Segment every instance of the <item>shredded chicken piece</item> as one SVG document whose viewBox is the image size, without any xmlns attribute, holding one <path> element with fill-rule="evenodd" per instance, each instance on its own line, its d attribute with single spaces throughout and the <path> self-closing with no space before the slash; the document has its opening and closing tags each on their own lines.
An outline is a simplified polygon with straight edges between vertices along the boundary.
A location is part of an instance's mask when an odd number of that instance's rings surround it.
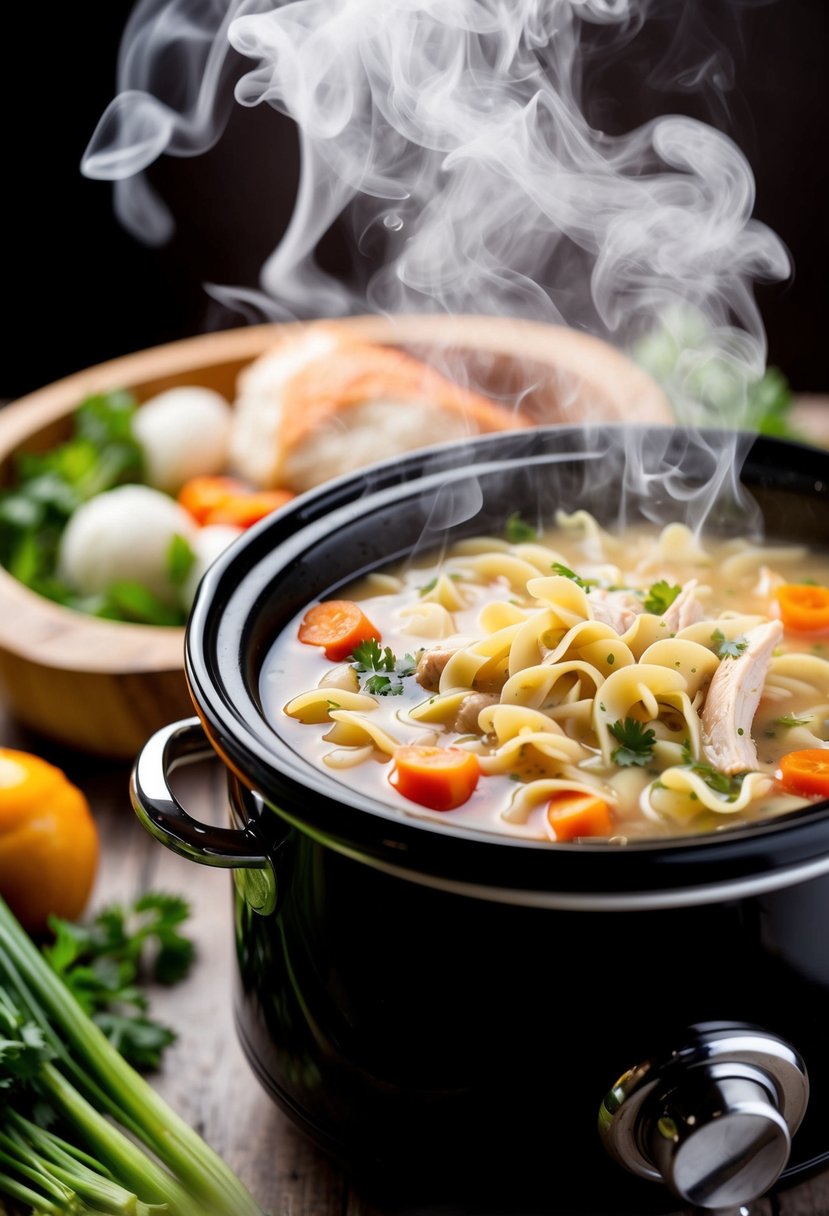
<svg viewBox="0 0 829 1216">
<path fill-rule="evenodd" d="M 480 733 L 478 719 L 480 712 L 499 701 L 499 696 L 494 694 L 477 692 L 468 695 L 464 698 L 459 707 L 450 729 L 460 734 L 464 734 L 473 732 Z"/>
<path fill-rule="evenodd" d="M 438 690 L 441 675 L 449 660 L 456 653 L 457 648 L 442 647 L 438 646 L 423 650 L 417 660 L 415 671 L 415 680 L 426 689 L 433 692 Z"/>
<path fill-rule="evenodd" d="M 612 591 L 600 588 L 593 588 L 588 592 L 587 597 L 592 610 L 594 619 L 608 625 L 621 635 L 629 629 L 636 617 L 644 611 L 642 601 L 630 592 L 624 591 Z"/>
<path fill-rule="evenodd" d="M 744 635 L 748 646 L 738 658 L 724 658 L 715 672 L 708 690 L 701 716 L 703 750 L 708 761 L 720 771 L 731 774 L 755 768 L 757 764 L 757 749 L 751 734 L 752 723 L 761 697 L 773 650 L 783 637 L 783 625 L 778 621 L 771 621 L 754 628 Z"/>
<path fill-rule="evenodd" d="M 677 597 L 661 617 L 669 630 L 674 633 L 705 618 L 705 608 L 694 595 L 699 580 L 691 579 L 682 589 Z"/>
</svg>

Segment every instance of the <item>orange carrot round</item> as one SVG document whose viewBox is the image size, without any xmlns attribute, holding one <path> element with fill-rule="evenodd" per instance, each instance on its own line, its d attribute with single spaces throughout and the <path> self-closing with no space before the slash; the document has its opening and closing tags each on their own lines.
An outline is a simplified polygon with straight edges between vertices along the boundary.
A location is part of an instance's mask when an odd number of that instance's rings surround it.
<svg viewBox="0 0 829 1216">
<path fill-rule="evenodd" d="M 586 836 L 608 836 L 612 834 L 613 824 L 611 810 L 607 803 L 598 797 L 574 790 L 562 790 L 550 799 L 547 809 L 547 819 L 556 841 L 567 841 Z"/>
<path fill-rule="evenodd" d="M 320 602 L 307 611 L 299 627 L 298 638 L 303 643 L 324 648 L 326 657 L 337 662 L 347 659 L 359 644 L 370 639 L 381 641 L 380 633 L 364 614 L 357 603 L 347 600 L 333 600 Z"/>
<path fill-rule="evenodd" d="M 829 631 L 829 587 L 807 584 L 783 584 L 777 588 L 775 595 L 779 606 L 781 620 L 786 628 L 799 632 L 809 633 Z"/>
<path fill-rule="evenodd" d="M 779 766 L 778 778 L 785 789 L 789 792 L 806 796 L 817 796 L 829 798 L 829 748 L 812 748 L 791 752 L 781 758 Z"/>
<path fill-rule="evenodd" d="M 249 490 L 241 480 L 227 476 L 212 476 L 202 475 L 190 479 L 181 488 L 178 495 L 178 503 L 201 525 L 205 524 L 208 515 L 230 499 L 247 494 Z"/>
<path fill-rule="evenodd" d="M 468 800 L 476 787 L 480 774 L 479 764 L 475 755 L 456 747 L 444 748 L 412 745 L 400 747 L 395 751 L 388 781 L 402 795 L 412 801 L 438 811 L 447 811 L 457 808 Z"/>
<path fill-rule="evenodd" d="M 242 528 L 247 528 L 286 504 L 294 495 L 289 490 L 275 489 L 242 493 L 228 497 L 208 511 L 203 521 L 205 525 L 230 525 Z"/>
</svg>

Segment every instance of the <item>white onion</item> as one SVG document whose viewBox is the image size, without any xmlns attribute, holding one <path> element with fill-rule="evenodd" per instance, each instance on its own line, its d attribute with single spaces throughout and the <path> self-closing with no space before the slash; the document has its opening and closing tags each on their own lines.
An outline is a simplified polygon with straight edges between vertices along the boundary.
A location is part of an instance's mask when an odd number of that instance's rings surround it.
<svg viewBox="0 0 829 1216">
<path fill-rule="evenodd" d="M 72 515 L 62 537 L 58 557 L 58 575 L 82 594 L 101 594 L 114 582 L 127 580 L 139 582 L 166 604 L 176 603 L 179 590 L 170 583 L 168 568 L 169 549 L 174 536 L 180 535 L 193 547 L 197 529 L 190 515 L 167 495 L 146 486 L 126 485 L 98 495 L 79 507 Z"/>
<path fill-rule="evenodd" d="M 175 494 L 190 477 L 216 474 L 224 470 L 227 462 L 233 411 L 226 400 L 213 390 L 195 386 L 173 388 L 149 400 L 137 410 L 133 420 L 133 432 L 143 451 L 147 481 L 153 486 L 170 494 Z"/>
<path fill-rule="evenodd" d="M 191 542 L 195 559 L 181 587 L 181 600 L 185 609 L 189 610 L 193 602 L 198 585 L 205 572 L 221 553 L 242 533 L 243 529 L 226 525 L 210 525 L 199 529 Z"/>
</svg>

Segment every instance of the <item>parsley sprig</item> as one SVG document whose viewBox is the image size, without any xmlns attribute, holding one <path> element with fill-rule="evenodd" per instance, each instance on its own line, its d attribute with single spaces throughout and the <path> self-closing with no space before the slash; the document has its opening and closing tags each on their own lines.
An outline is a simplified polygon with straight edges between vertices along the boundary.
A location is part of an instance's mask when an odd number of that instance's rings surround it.
<svg viewBox="0 0 829 1216">
<path fill-rule="evenodd" d="M 644 607 L 646 612 L 658 615 L 664 614 L 681 592 L 681 587 L 677 585 L 671 585 L 664 579 L 653 584 L 650 588 L 644 601 Z"/>
<path fill-rule="evenodd" d="M 558 562 L 552 563 L 552 568 L 555 574 L 569 579 L 582 589 L 586 591 L 592 586 L 596 586 L 598 581 L 594 579 L 584 579 L 567 566 Z"/>
<path fill-rule="evenodd" d="M 707 763 L 695 760 L 687 742 L 683 748 L 683 765 L 702 779 L 705 784 L 715 792 L 722 795 L 729 801 L 735 801 L 740 793 L 743 781 L 748 774 L 748 770 L 731 775 L 724 773 Z"/>
<path fill-rule="evenodd" d="M 647 766 L 653 758 L 653 747 L 656 740 L 655 732 L 645 727 L 643 723 L 631 717 L 626 717 L 624 721 L 618 720 L 609 726 L 610 731 L 620 744 L 611 754 L 611 760 L 619 766 Z"/>
<path fill-rule="evenodd" d="M 787 728 L 792 728 L 809 725 L 812 721 L 812 717 L 801 718 L 791 715 L 785 715 L 775 719 L 775 724 Z"/>
<path fill-rule="evenodd" d="M 737 658 L 741 656 L 748 647 L 748 640 L 742 636 L 731 639 L 727 639 L 724 635 L 721 630 L 717 629 L 711 635 L 711 639 L 717 646 L 717 654 L 720 659 L 733 658 Z"/>
<path fill-rule="evenodd" d="M 505 523 L 504 532 L 505 539 L 511 544 L 517 544 L 530 542 L 536 540 L 538 536 L 537 530 L 522 518 L 521 513 L 517 511 L 509 515 Z"/>
<path fill-rule="evenodd" d="M 401 695 L 404 688 L 403 679 L 414 674 L 416 664 L 414 656 L 408 653 L 401 659 L 397 659 L 390 647 L 381 648 L 378 640 L 373 638 L 360 643 L 352 653 L 352 666 L 361 678 L 363 690 L 373 695 Z"/>
<path fill-rule="evenodd" d="M 130 1063 L 138 1069 L 157 1069 L 164 1049 L 176 1039 L 174 1033 L 148 1016 L 149 1001 L 140 984 L 144 976 L 168 986 L 186 977 L 195 956 L 194 944 L 179 931 L 189 914 L 189 905 L 180 897 L 148 891 L 127 908 L 114 904 L 102 909 L 90 924 L 80 924 L 54 917 L 49 921 L 56 940 L 43 950 L 48 963 L 73 994 L 80 1005 Z"/>
</svg>

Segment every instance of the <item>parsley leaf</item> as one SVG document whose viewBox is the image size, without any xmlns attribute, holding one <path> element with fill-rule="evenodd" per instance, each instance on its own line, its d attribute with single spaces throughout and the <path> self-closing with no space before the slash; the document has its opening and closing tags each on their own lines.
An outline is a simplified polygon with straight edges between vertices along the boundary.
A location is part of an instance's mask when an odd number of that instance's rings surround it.
<svg viewBox="0 0 829 1216">
<path fill-rule="evenodd" d="M 681 592 L 681 587 L 677 585 L 671 585 L 664 579 L 657 582 L 650 587 L 644 602 L 644 607 L 646 611 L 653 614 L 662 615 L 671 605 Z"/>
<path fill-rule="evenodd" d="M 177 533 L 171 538 L 166 555 L 167 574 L 170 581 L 174 586 L 181 586 L 187 577 L 196 559 L 196 555 L 185 537 Z"/>
<path fill-rule="evenodd" d="M 114 904 L 104 908 L 89 924 L 79 924 L 55 917 L 50 920 L 55 942 L 43 950 L 47 962 L 73 994 L 80 1005 L 130 1063 L 138 1068 L 153 1069 L 159 1066 L 163 1050 L 175 1040 L 175 1033 L 147 1016 L 148 998 L 138 983 L 144 974 L 167 986 L 186 977 L 195 956 L 194 945 L 179 930 L 189 914 L 189 905 L 179 897 L 149 891 L 127 908 Z"/>
<path fill-rule="evenodd" d="M 738 658 L 748 648 L 748 641 L 743 637 L 739 637 L 732 639 L 727 639 L 718 628 L 711 635 L 711 641 L 717 644 L 717 654 L 720 659 L 733 658 Z"/>
<path fill-rule="evenodd" d="M 808 725 L 812 721 L 812 717 L 802 718 L 798 718 L 792 715 L 785 715 L 775 720 L 775 725 L 779 725 L 787 728 L 791 728 Z"/>
<path fill-rule="evenodd" d="M 627 716 L 624 721 L 618 720 L 609 726 L 610 731 L 621 745 L 611 753 L 611 760 L 619 766 L 646 766 L 653 759 L 653 748 L 656 738 L 654 730 L 646 729 L 642 722 Z"/>
<path fill-rule="evenodd" d="M 367 676 L 362 685 L 363 690 L 373 695 L 400 695 L 404 691 L 402 680 L 414 673 L 416 664 L 414 656 L 408 653 L 399 661 L 389 647 L 381 648 L 377 639 L 372 638 L 359 644 L 352 653 L 352 668 L 361 676 Z"/>
<path fill-rule="evenodd" d="M 505 523 L 504 531 L 505 539 L 511 544 L 517 544 L 536 540 L 538 536 L 537 530 L 523 519 L 520 512 L 516 511 L 509 515 Z"/>
<path fill-rule="evenodd" d="M 552 564 L 553 571 L 558 575 L 569 579 L 575 582 L 577 586 L 585 590 L 597 584 L 597 580 L 583 579 L 571 569 L 561 563 L 556 562 Z"/>
<path fill-rule="evenodd" d="M 14 1088 L 18 1083 L 30 1080 L 38 1074 L 42 1065 L 52 1059 L 56 1053 L 47 1043 L 42 1028 L 33 1022 L 26 1020 L 9 1000 L 5 992 L 0 989 L 0 1091 Z"/>
<path fill-rule="evenodd" d="M 689 766 L 693 772 L 700 776 L 706 785 L 716 792 L 725 796 L 728 801 L 735 801 L 739 795 L 743 781 L 748 772 L 742 772 L 731 775 L 723 773 L 707 764 L 701 763 L 695 763 Z"/>
</svg>

